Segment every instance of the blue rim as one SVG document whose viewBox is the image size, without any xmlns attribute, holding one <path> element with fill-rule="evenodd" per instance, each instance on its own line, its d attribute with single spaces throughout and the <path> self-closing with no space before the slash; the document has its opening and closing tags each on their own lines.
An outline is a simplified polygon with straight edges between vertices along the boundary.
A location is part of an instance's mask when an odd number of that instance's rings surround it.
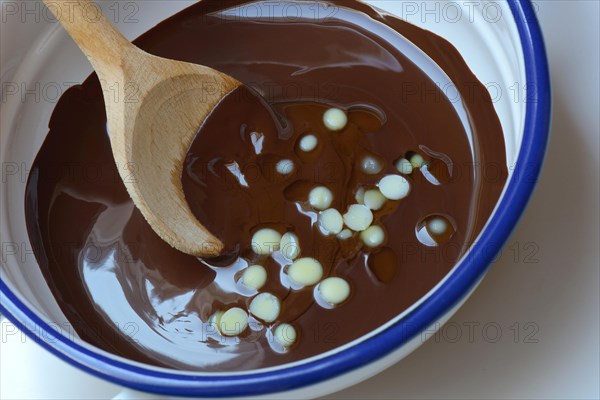
<svg viewBox="0 0 600 400">
<path fill-rule="evenodd" d="M 526 106 L 525 132 L 515 173 L 495 214 L 478 242 L 473 245 L 471 253 L 456 269 L 443 285 L 410 314 L 383 332 L 366 340 L 358 345 L 317 361 L 276 371 L 234 376 L 203 377 L 178 374 L 174 372 L 158 372 L 111 359 L 84 348 L 65 336 L 57 334 L 51 341 L 46 338 L 56 331 L 25 306 L 4 282 L 0 279 L 0 312 L 7 316 L 15 325 L 43 347 L 67 362 L 83 370 L 117 384 L 143 391 L 166 395 L 198 397 L 230 397 L 258 395 L 292 390 L 328 380 L 376 361 L 405 344 L 437 321 L 464 297 L 482 277 L 516 225 L 533 191 L 541 169 L 548 141 L 551 109 L 551 99 L 549 73 L 543 38 L 535 13 L 529 0 L 507 0 L 518 29 L 524 55 L 529 100 Z M 38 336 L 39 331 L 44 332 L 45 340 Z"/>
</svg>

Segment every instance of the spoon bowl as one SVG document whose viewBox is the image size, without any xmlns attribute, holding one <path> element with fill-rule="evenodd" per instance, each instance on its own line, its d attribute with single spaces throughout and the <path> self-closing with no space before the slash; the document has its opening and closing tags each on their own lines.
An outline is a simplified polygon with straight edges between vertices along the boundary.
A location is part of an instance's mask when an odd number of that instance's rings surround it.
<svg viewBox="0 0 600 400">
<path fill-rule="evenodd" d="M 181 182 L 183 163 L 188 149 L 203 122 L 222 99 L 241 85 L 236 79 L 208 67 L 162 58 L 147 53 L 127 41 L 104 16 L 98 6 L 92 0 L 43 0 L 91 62 L 100 80 L 104 93 L 108 128 L 113 155 L 122 180 L 132 200 L 155 232 L 165 241 L 178 250 L 195 256 L 212 257 L 219 255 L 223 249 L 223 243 L 203 226 L 192 213 L 185 199 Z"/>
</svg>

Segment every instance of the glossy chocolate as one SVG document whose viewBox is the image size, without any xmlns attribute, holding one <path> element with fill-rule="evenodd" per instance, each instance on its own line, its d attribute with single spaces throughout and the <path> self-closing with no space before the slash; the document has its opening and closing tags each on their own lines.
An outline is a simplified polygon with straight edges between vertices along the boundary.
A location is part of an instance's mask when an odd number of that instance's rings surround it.
<svg viewBox="0 0 600 400">
<path fill-rule="evenodd" d="M 198 134 L 187 157 L 182 181 L 188 202 L 199 219 L 225 242 L 228 251 L 220 259 L 203 261 L 175 251 L 159 239 L 133 205 L 119 177 L 118 168 L 128 168 L 134 178 L 137 166 L 115 166 L 111 153 L 101 89 L 95 75 L 64 94 L 51 117 L 49 133 L 32 169 L 26 195 L 28 230 L 40 267 L 63 312 L 83 339 L 103 349 L 134 360 L 167 367 L 207 371 L 245 370 L 282 364 L 317 355 L 361 337 L 394 318 L 433 288 L 449 271 L 479 233 L 498 200 L 507 176 L 503 134 L 489 95 L 473 75 L 455 48 L 442 38 L 355 1 L 293 3 L 294 9 L 239 1 L 202 1 L 162 23 L 135 41 L 142 49 L 164 57 L 205 64 L 235 77 L 264 97 L 269 106 L 265 108 L 249 89 L 241 89 L 226 97 Z M 333 207 L 344 213 L 360 187 L 372 188 L 384 174 L 397 173 L 394 162 L 415 152 L 426 159 L 429 173 L 416 170 L 409 178 L 413 189 L 407 199 L 387 203 L 374 219 L 385 228 L 387 241 L 377 249 L 365 249 L 357 237 L 344 241 L 322 235 L 314 223 L 316 214 L 306 204 L 308 192 L 316 185 L 328 186 L 334 193 Z M 327 276 L 340 276 L 351 282 L 352 294 L 348 301 L 334 309 L 325 309 L 314 303 L 312 288 L 293 291 L 281 283 L 281 258 L 256 257 L 250 249 L 250 235 L 263 226 L 297 233 L 304 257 L 319 258 Z M 255 323 L 241 337 L 224 339 L 206 322 L 216 310 L 237 306 L 246 309 L 255 292 L 235 283 L 245 265 L 260 262 L 270 274 L 264 289 L 282 299 L 282 312 L 277 321 L 294 324 L 300 338 L 288 352 L 271 345 L 270 328 Z M 437 246 L 422 245 L 415 232 L 429 215 L 444 215 L 456 231 Z M 348 110 L 349 124 L 342 132 L 331 133 L 323 126 L 322 113 L 333 106 Z M 383 162 L 384 170 L 375 176 L 361 172 L 360 163 L 367 154 Z M 318 136 L 319 145 L 308 154 L 298 149 L 299 138 L 308 133 Z M 290 158 L 297 168 L 285 177 L 274 171 L 277 161 Z M 452 82 L 463 98 L 450 100 L 442 89 Z M 244 176 L 243 182 L 230 171 L 234 164 Z"/>
</svg>

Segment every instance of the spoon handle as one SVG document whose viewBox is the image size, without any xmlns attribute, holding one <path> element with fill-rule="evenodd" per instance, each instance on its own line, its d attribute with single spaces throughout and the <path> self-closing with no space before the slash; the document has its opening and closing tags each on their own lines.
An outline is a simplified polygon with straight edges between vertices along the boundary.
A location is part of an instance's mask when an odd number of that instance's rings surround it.
<svg viewBox="0 0 600 400">
<path fill-rule="evenodd" d="M 104 15 L 99 5 L 91 0 L 43 0 L 48 9 L 52 12 L 87 57 L 99 76 L 106 75 L 110 68 L 118 68 L 129 51 L 137 50 L 115 27 Z"/>
</svg>

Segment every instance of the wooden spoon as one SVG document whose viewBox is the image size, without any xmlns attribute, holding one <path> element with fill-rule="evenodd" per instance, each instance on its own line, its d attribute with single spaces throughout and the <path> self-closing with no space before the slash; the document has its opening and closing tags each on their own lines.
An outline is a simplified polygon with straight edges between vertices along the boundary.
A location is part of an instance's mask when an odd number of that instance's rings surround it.
<svg viewBox="0 0 600 400">
<path fill-rule="evenodd" d="M 197 256 L 210 257 L 220 255 L 224 244 L 207 230 L 192 213 L 185 199 L 181 182 L 183 163 L 190 144 L 205 119 L 222 98 L 241 85 L 236 79 L 205 66 L 170 60 L 148 54 L 127 41 L 105 17 L 97 4 L 90 0 L 43 0 L 91 62 L 100 80 L 104 94 L 109 134 L 114 158 L 121 177 L 133 201 L 155 232 L 165 241 L 180 251 Z"/>
</svg>

